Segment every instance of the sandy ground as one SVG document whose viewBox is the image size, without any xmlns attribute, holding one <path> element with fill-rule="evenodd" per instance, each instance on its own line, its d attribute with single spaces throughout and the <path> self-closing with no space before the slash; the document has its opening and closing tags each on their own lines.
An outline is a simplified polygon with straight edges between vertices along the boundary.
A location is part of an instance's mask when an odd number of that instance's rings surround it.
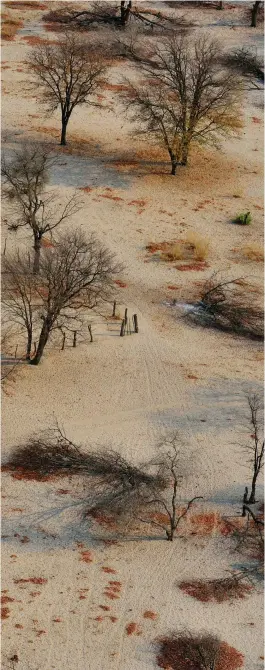
<svg viewBox="0 0 265 670">
<path fill-rule="evenodd" d="M 109 110 L 76 109 L 69 125 L 70 152 L 63 152 L 60 168 L 50 177 L 63 199 L 77 188 L 91 186 L 91 191 L 83 194 L 84 207 L 69 225 L 81 224 L 85 231 L 93 230 L 126 266 L 121 278 L 126 287 L 117 289 L 118 310 L 138 313 L 140 335 L 119 338 L 119 325 L 99 314 L 92 316 L 94 343 L 84 342 L 61 353 L 57 342 L 49 346 L 39 368 L 21 367 L 2 402 L 2 452 L 4 461 L 13 446 L 58 420 L 70 438 L 85 445 L 112 446 L 137 463 L 152 456 L 158 439 L 176 429 L 182 437 L 190 474 L 184 484 L 182 496 L 203 495 L 204 501 L 197 511 L 240 514 L 240 500 L 249 475 L 240 446 L 248 433 L 245 393 L 262 389 L 261 344 L 188 325 L 166 302 L 187 299 L 198 283 L 218 270 L 232 277 L 249 275 L 257 286 L 262 286 L 262 264 L 245 260 L 239 250 L 248 242 L 262 243 L 263 185 L 263 116 L 261 92 L 248 92 L 244 101 L 244 127 L 241 138 L 224 142 L 220 151 L 194 152 L 190 167 L 171 178 L 164 164 L 150 165 L 142 143 L 132 136 L 128 142 L 129 121 L 122 117 L 113 91 L 103 90 Z M 57 484 L 16 481 L 6 474 L 2 478 L 3 500 L 3 566 L 2 587 L 13 601 L 8 602 L 9 616 L 3 623 L 3 648 L 7 659 L 17 653 L 21 670 L 61 670 L 66 666 L 80 670 L 146 670 L 156 667 L 153 643 L 160 634 L 184 628 L 214 632 L 245 655 L 245 670 L 262 670 L 262 600 L 259 587 L 245 600 L 216 605 L 199 603 L 179 590 L 177 584 L 181 579 L 219 577 L 239 560 L 215 529 L 209 536 L 178 537 L 172 545 L 151 534 L 138 541 L 131 537 L 112 546 L 101 542 L 81 519 L 78 510 L 68 508 L 77 491 L 71 481 Z M 42 12 L 7 9 L 24 20 L 23 32 L 12 42 L 2 43 L 2 150 L 7 151 L 19 141 L 34 139 L 50 141 L 57 152 L 58 117 L 46 118 L 37 98 L 26 89 L 27 74 L 24 62 L 31 47 L 22 37 L 40 33 Z M 191 230 L 210 238 L 209 267 L 203 271 L 180 272 L 170 265 L 148 258 L 145 247 L 149 242 L 182 237 Z M 186 17 L 196 20 L 198 32 L 207 30 L 227 47 L 244 44 L 262 45 L 262 31 L 231 24 L 231 13 L 189 9 Z M 253 212 L 253 225 L 246 229 L 230 225 L 230 220 L 238 210 Z M 11 237 L 3 223 L 2 240 L 7 238 L 7 252 L 16 244 L 30 244 L 26 236 Z M 117 599 L 110 600 L 104 591 L 111 580 L 121 582 Z M 136 168 L 120 162 L 136 151 L 142 156 Z M 119 83 L 125 70 L 115 65 L 109 76 L 111 83 Z M 233 23 L 240 22 L 240 10 L 233 10 Z M 126 626 L 136 622 L 135 632 L 129 636 Z M 84 562 L 84 551 L 91 551 L 91 560 Z M 147 610 L 155 613 L 151 620 L 143 615 Z"/>
</svg>

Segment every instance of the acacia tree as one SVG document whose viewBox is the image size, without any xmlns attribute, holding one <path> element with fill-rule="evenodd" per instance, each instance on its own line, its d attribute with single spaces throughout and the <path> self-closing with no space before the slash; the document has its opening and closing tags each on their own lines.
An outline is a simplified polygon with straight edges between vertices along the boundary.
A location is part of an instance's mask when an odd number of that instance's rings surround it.
<svg viewBox="0 0 265 670">
<path fill-rule="evenodd" d="M 2 161 L 2 173 L 4 186 L 3 191 L 11 204 L 13 213 L 17 216 L 16 221 L 9 225 L 11 229 L 23 227 L 27 227 L 31 229 L 34 241 L 34 257 L 33 272 L 38 274 L 39 270 L 42 239 L 46 232 L 50 233 L 64 221 L 74 215 L 80 209 L 81 203 L 76 193 L 62 207 L 56 192 L 47 191 L 46 187 L 48 180 L 49 169 L 56 164 L 57 158 L 52 156 L 50 150 L 43 145 L 33 144 L 25 144 L 21 149 L 15 152 L 8 161 L 4 155 Z"/>
<path fill-rule="evenodd" d="M 248 490 L 246 486 L 244 501 L 245 504 L 254 504 L 256 501 L 256 485 L 258 477 L 264 465 L 264 439 L 261 438 L 260 434 L 262 427 L 262 413 L 263 407 L 262 398 L 257 394 L 250 394 L 247 399 L 250 412 L 250 422 L 252 430 L 253 431 L 251 436 L 253 441 L 252 445 L 246 447 L 247 452 L 250 453 L 250 457 L 249 461 L 252 472 L 252 478 L 250 495 L 248 498 Z"/>
<path fill-rule="evenodd" d="M 137 64 L 143 79 L 141 86 L 127 81 L 128 89 L 121 95 L 127 109 L 137 125 L 139 134 L 145 135 L 166 148 L 169 154 L 172 168 L 171 174 L 175 176 L 177 164 L 187 165 L 191 143 L 212 144 L 219 147 L 219 138 L 228 134 L 236 134 L 242 126 L 238 104 L 239 86 L 238 77 L 232 72 L 220 67 L 220 48 L 216 43 L 204 37 L 199 39 L 192 45 L 186 37 L 174 35 L 163 40 L 148 56 L 138 54 Z"/>
<path fill-rule="evenodd" d="M 2 304 L 7 310 L 8 317 L 12 323 L 26 331 L 27 340 L 26 349 L 26 360 L 30 360 L 32 346 L 33 330 L 37 307 L 34 303 L 34 277 L 32 276 L 30 259 L 28 255 L 21 255 L 18 251 L 11 257 L 5 256 L 2 261 Z"/>
<path fill-rule="evenodd" d="M 120 268 L 113 255 L 91 234 L 87 239 L 79 228 L 58 237 L 54 249 L 45 249 L 41 257 L 39 275 L 33 275 L 30 255 L 5 257 L 6 281 L 10 283 L 8 290 L 4 292 L 4 299 L 6 307 L 10 310 L 10 320 L 15 321 L 19 318 L 21 324 L 25 326 L 28 334 L 28 341 L 27 352 L 30 359 L 30 334 L 32 338 L 32 329 L 31 320 L 28 328 L 28 313 L 34 311 L 36 321 L 35 330 L 37 334 L 37 343 L 36 352 L 30 360 L 31 365 L 38 365 L 42 357 L 46 345 L 52 332 L 63 327 L 77 319 L 80 312 L 92 309 L 102 301 L 109 298 L 112 287 L 113 278 Z M 16 295 L 16 286 L 21 281 L 22 289 L 18 287 Z"/>
<path fill-rule="evenodd" d="M 94 97 L 102 82 L 101 78 L 107 67 L 106 63 L 93 42 L 89 43 L 68 30 L 56 44 L 39 44 L 32 52 L 29 58 L 28 63 L 34 79 L 40 90 L 44 104 L 47 106 L 48 112 L 52 113 L 59 107 L 61 114 L 61 145 L 66 145 L 66 134 L 68 122 L 73 111 L 77 106 L 84 104 L 100 106 Z"/>
</svg>

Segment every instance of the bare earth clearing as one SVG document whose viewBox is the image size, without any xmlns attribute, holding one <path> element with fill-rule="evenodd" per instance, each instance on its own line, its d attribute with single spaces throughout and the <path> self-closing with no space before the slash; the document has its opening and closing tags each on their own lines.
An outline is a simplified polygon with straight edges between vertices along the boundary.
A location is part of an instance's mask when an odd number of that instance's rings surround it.
<svg viewBox="0 0 265 670">
<path fill-rule="evenodd" d="M 2 403 L 2 453 L 4 462 L 13 447 L 35 432 L 49 427 L 56 419 L 75 443 L 113 447 L 136 463 L 152 456 L 160 437 L 176 429 L 183 435 L 190 475 L 182 490 L 183 500 L 200 494 L 205 500 L 195 507 L 186 526 L 181 526 L 173 543 L 167 542 L 152 528 L 140 540 L 130 536 L 112 543 L 104 541 L 112 534 L 95 536 L 76 508 L 66 508 L 78 495 L 74 479 L 40 482 L 18 480 L 5 473 L 2 478 L 3 500 L 3 645 L 5 657 L 19 656 L 14 666 L 22 670 L 150 670 L 157 667 L 153 641 L 170 630 L 212 631 L 245 656 L 245 670 L 262 670 L 262 592 L 258 587 L 244 599 L 219 604 L 199 602 L 178 588 L 180 581 L 221 577 L 241 560 L 229 540 L 219 532 L 217 520 L 221 515 L 240 515 L 240 501 L 249 476 L 241 446 L 249 436 L 245 393 L 262 391 L 262 348 L 258 342 L 189 324 L 166 302 L 187 300 L 202 281 L 218 270 L 230 277 L 248 277 L 258 288 L 262 286 L 262 264 L 243 257 L 240 249 L 250 243 L 263 244 L 263 113 L 262 91 L 249 91 L 244 98 L 244 127 L 240 138 L 223 142 L 222 151 L 193 150 L 189 166 L 178 170 L 176 177 L 171 177 L 167 157 L 161 152 L 149 158 L 144 142 L 129 135 L 130 127 L 110 86 L 102 91 L 108 110 L 77 106 L 69 123 L 68 147 L 58 147 L 59 116 L 46 117 L 36 95 L 27 90 L 28 74 L 24 62 L 31 48 L 29 37 L 56 39 L 56 35 L 42 29 L 44 9 L 17 9 L 18 2 L 1 8 L 24 23 L 13 41 L 2 41 L 2 150 L 8 151 L 17 143 L 34 140 L 50 142 L 55 152 L 61 152 L 61 166 L 50 178 L 65 197 L 81 187 L 85 207 L 66 225 L 82 224 L 84 231 L 94 231 L 125 266 L 116 295 L 118 313 L 138 314 L 140 334 L 119 338 L 120 321 L 110 320 L 112 306 L 91 317 L 94 339 L 60 351 L 60 341 L 51 341 L 38 368 L 21 365 L 14 383 L 10 381 Z M 198 25 L 193 31 L 206 32 L 221 41 L 225 49 L 250 44 L 262 50 L 263 28 L 252 29 L 242 23 L 242 6 L 231 9 L 187 9 L 186 16 Z M 209 268 L 182 271 L 146 252 L 146 244 L 185 237 L 192 230 L 210 239 Z M 30 243 L 23 228 L 13 236 L 2 223 L 2 244 L 7 237 L 7 248 Z M 130 72 L 130 64 L 118 63 L 108 72 L 109 83 L 116 85 Z M 253 217 L 252 226 L 231 226 L 231 219 L 240 211 L 250 211 Z M 210 526 L 195 520 L 198 514 L 212 514 Z M 60 3 L 44 2 L 47 11 Z"/>
</svg>

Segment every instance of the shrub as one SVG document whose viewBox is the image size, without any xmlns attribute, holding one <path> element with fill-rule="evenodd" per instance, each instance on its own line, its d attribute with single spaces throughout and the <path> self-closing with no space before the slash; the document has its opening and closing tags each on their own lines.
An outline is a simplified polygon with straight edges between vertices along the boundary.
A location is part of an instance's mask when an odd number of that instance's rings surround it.
<svg viewBox="0 0 265 670">
<path fill-rule="evenodd" d="M 209 240 L 206 238 L 204 238 L 197 233 L 192 231 L 189 231 L 186 237 L 186 242 L 191 245 L 192 249 L 193 249 L 194 259 L 200 261 L 204 260 L 208 257 L 209 249 Z"/>
<path fill-rule="evenodd" d="M 234 576 L 211 580 L 200 580 L 184 581 L 179 584 L 179 588 L 187 594 L 201 602 L 213 602 L 220 603 L 236 599 L 243 599 L 251 592 L 253 587 L 249 584 Z"/>
<path fill-rule="evenodd" d="M 245 213 L 241 213 L 237 215 L 233 221 L 233 223 L 243 225 L 250 225 L 252 220 L 252 217 L 249 211 Z"/>
<path fill-rule="evenodd" d="M 208 256 L 209 250 L 209 242 L 207 238 L 204 238 L 194 231 L 190 231 L 187 235 L 186 238 L 170 242 L 153 243 L 149 243 L 146 248 L 151 253 L 160 252 L 160 256 L 163 261 L 169 262 L 183 260 L 203 261 Z"/>
<path fill-rule="evenodd" d="M 237 670 L 243 666 L 243 661 L 244 657 L 235 649 L 211 634 L 203 634 L 195 636 L 188 633 L 174 633 L 169 636 L 159 639 L 159 652 L 157 656 L 157 662 L 160 668 L 167 670 L 214 670 Z"/>
<path fill-rule="evenodd" d="M 250 244 L 244 246 L 241 251 L 242 251 L 243 256 L 249 260 L 253 261 L 260 262 L 264 261 L 264 249 L 262 245 L 254 242 L 252 243 L 248 243 Z"/>
</svg>

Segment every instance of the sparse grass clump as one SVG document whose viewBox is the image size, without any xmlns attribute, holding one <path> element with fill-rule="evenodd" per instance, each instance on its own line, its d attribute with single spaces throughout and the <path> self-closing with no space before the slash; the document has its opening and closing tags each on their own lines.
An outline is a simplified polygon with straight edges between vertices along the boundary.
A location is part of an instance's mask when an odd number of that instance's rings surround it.
<svg viewBox="0 0 265 670">
<path fill-rule="evenodd" d="M 247 213 L 239 213 L 235 218 L 233 221 L 233 223 L 241 225 L 250 225 L 252 221 L 252 217 L 250 212 L 245 212 Z"/>
<path fill-rule="evenodd" d="M 248 260 L 253 261 L 260 262 L 264 261 L 264 249 L 262 245 L 258 243 L 253 242 L 246 245 L 241 249 L 242 253 L 243 256 Z"/>
<path fill-rule="evenodd" d="M 11 16 L 6 15 L 6 18 L 2 18 L 1 25 L 1 36 L 2 40 L 11 41 L 13 40 L 17 32 L 23 25 L 23 21 L 16 19 L 11 18 Z"/>
<path fill-rule="evenodd" d="M 208 239 L 203 237 L 194 231 L 190 231 L 187 235 L 186 238 L 170 242 L 152 243 L 154 242 L 149 243 L 146 248 L 151 254 L 155 253 L 159 253 L 161 260 L 168 262 L 172 262 L 180 260 L 204 261 L 208 257 L 210 245 Z"/>
</svg>

